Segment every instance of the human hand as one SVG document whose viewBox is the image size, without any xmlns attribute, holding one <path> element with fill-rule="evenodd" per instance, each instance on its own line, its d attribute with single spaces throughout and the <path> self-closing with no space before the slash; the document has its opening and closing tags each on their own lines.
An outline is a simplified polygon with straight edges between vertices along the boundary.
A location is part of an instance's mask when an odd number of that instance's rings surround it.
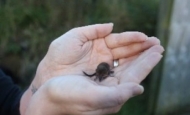
<svg viewBox="0 0 190 115">
<path fill-rule="evenodd" d="M 135 60 L 138 56 L 140 54 L 151 47 L 161 44 L 157 38 L 153 37 L 148 38 L 147 36 L 142 33 L 138 32 L 127 32 L 116 34 L 110 34 L 113 28 L 113 24 L 99 24 L 97 25 L 87 26 L 73 29 L 68 32 L 57 39 L 51 43 L 50 47 L 47 54 L 41 62 L 38 67 L 36 75 L 31 85 L 27 91 L 26 91 L 22 97 L 20 110 L 22 114 L 26 110 L 28 103 L 32 95 L 31 89 L 33 91 L 38 89 L 45 82 L 51 78 L 55 76 L 72 75 L 83 75 L 82 72 L 83 71 L 91 72 L 95 70 L 96 66 L 101 62 L 106 62 L 112 65 L 113 59 L 119 59 L 120 68 L 115 68 L 119 72 L 115 72 L 116 76 L 122 76 L 121 71 L 126 68 L 123 66 L 128 64 L 127 68 L 135 66 L 129 66 L 136 62 Z M 118 84 L 118 77 L 112 77 L 114 78 L 110 77 L 99 84 L 106 85 L 111 85 Z M 144 72 L 147 73 L 149 72 Z"/>
<path fill-rule="evenodd" d="M 116 112 L 120 109 L 122 105 L 127 99 L 131 97 L 142 93 L 143 92 L 143 88 L 142 87 L 132 83 L 118 85 L 116 86 L 110 86 L 110 87 L 99 85 L 95 82 L 85 77 L 81 76 L 73 75 L 69 75 L 71 76 L 61 76 L 52 78 L 39 88 L 37 92 L 33 95 L 31 99 L 25 115 L 100 115 L 112 113 Z"/>
<path fill-rule="evenodd" d="M 110 77 L 104 81 L 104 85 L 101 85 L 94 81 L 86 77 L 78 75 L 71 75 L 55 77 L 48 81 L 43 85 L 38 90 L 33 96 L 30 101 L 29 105 L 26 112 L 26 115 L 45 115 L 43 114 L 50 115 L 62 115 L 66 114 L 81 115 L 100 115 L 113 113 L 118 112 L 124 103 L 130 98 L 143 92 L 143 87 L 139 85 L 139 84 L 159 61 L 162 57 L 161 53 L 163 52 L 163 48 L 158 45 L 152 47 L 144 52 L 138 55 L 132 57 L 128 60 L 123 60 L 119 63 L 124 63 L 113 70 L 116 72 L 115 77 L 118 78 L 118 83 L 110 81 L 111 77 Z M 113 85 L 106 85 L 106 83 L 109 84 L 111 83 Z"/>
<path fill-rule="evenodd" d="M 82 27 L 76 28 L 71 30 L 63 35 L 52 42 L 46 55 L 39 65 L 37 71 L 36 76 L 33 81 L 33 85 L 38 88 L 47 80 L 54 76 L 73 75 L 83 75 L 82 71 L 89 73 L 93 73 L 99 63 L 104 62 L 108 62 L 112 69 L 112 63 L 114 59 L 122 60 L 138 54 L 151 47 L 155 45 L 159 45 L 159 40 L 153 37 L 149 39 L 145 34 L 138 32 L 127 32 L 116 34 L 110 34 L 113 28 L 113 24 L 100 24 Z M 123 61 L 118 61 L 121 63 Z"/>
</svg>

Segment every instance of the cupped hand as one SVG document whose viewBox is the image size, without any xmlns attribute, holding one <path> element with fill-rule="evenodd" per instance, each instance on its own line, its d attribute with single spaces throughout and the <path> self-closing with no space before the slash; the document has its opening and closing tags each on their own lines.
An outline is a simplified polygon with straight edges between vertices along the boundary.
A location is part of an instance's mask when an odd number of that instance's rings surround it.
<svg viewBox="0 0 190 115">
<path fill-rule="evenodd" d="M 25 115 L 100 115 L 118 112 L 124 102 L 129 98 L 133 96 L 137 95 L 143 92 L 143 88 L 140 86 L 136 84 L 131 83 L 118 85 L 114 86 L 110 86 L 110 87 L 99 85 L 95 82 L 85 77 L 77 75 L 66 75 L 68 76 L 63 76 L 55 77 L 51 79 L 41 86 L 38 90 L 32 97 L 26 111 Z"/>
<path fill-rule="evenodd" d="M 143 92 L 143 87 L 139 85 L 139 84 L 160 60 L 162 56 L 163 49 L 160 45 L 155 45 L 142 53 L 134 56 L 128 59 L 121 59 L 120 61 L 121 65 L 120 65 L 114 69 L 115 73 L 115 77 L 118 81 L 118 83 L 112 81 L 117 80 L 110 77 L 102 82 L 105 85 L 101 85 L 94 81 L 89 78 L 85 77 L 81 75 L 71 75 L 61 76 L 55 77 L 49 80 L 44 84 L 38 90 L 32 97 L 26 112 L 26 115 L 33 115 L 31 114 L 40 115 L 45 115 L 43 114 L 50 115 L 70 114 L 77 115 L 100 115 L 114 113 L 118 112 L 124 103 L 130 98 Z M 38 104 L 38 106 L 35 105 Z"/>
<path fill-rule="evenodd" d="M 64 76 L 56 79 L 60 80 L 70 78 L 68 79 L 73 79 L 72 75 L 73 76 L 77 76 L 78 78 L 75 77 L 75 82 L 80 84 L 84 88 L 85 85 L 81 84 L 84 79 L 91 83 L 91 85 L 104 88 L 109 89 L 108 87 L 113 87 L 110 89 L 115 89 L 116 93 L 113 97 L 115 96 L 118 98 L 112 98 L 112 96 L 112 94 L 106 93 L 103 97 L 111 96 L 110 98 L 119 100 L 120 104 L 116 106 L 110 107 L 112 109 L 107 110 L 101 109 L 97 110 L 98 112 L 103 111 L 107 112 L 119 110 L 122 104 L 123 103 L 134 94 L 136 95 L 142 93 L 142 88 L 138 85 L 146 76 L 160 60 L 162 56 L 163 49 L 158 39 L 154 37 L 148 37 L 144 34 L 139 32 L 134 32 L 112 33 L 111 32 L 113 28 L 113 24 L 99 24 L 95 25 L 87 26 L 73 29 L 63 35 L 52 42 L 46 55 L 39 65 L 37 71 L 36 75 L 31 85 L 22 97 L 20 110 L 22 115 L 25 111 L 29 105 L 29 101 L 31 101 L 31 97 L 35 100 L 36 95 L 40 93 L 38 90 L 33 97 L 31 91 L 33 86 L 37 89 L 42 89 L 41 86 L 48 80 L 56 76 Z M 103 81 L 99 83 L 89 79 L 89 78 L 84 76 L 82 72 L 83 71 L 90 73 L 93 73 L 100 62 L 105 62 L 109 63 L 112 68 L 114 72 L 114 77 L 109 77 Z M 115 68 L 112 67 L 112 63 L 114 59 L 119 59 L 119 66 Z M 68 86 L 68 90 L 73 91 Z M 137 89 L 131 87 L 138 87 Z M 130 89 L 126 91 L 125 88 Z M 57 97 L 55 95 L 51 97 Z M 58 95 L 60 94 L 54 93 Z"/>
<path fill-rule="evenodd" d="M 55 76 L 70 75 L 83 75 L 82 70 L 90 74 L 95 72 L 97 65 L 102 62 L 106 62 L 110 64 L 111 68 L 114 59 L 119 59 L 122 66 L 123 60 L 127 60 L 136 55 L 155 45 L 159 45 L 160 44 L 158 39 L 154 37 L 148 38 L 145 34 L 138 32 L 111 33 L 114 24 L 110 23 L 108 24 L 99 24 L 81 27 L 75 28 L 69 31 L 63 35 L 52 42 L 46 55 L 39 65 L 37 71 L 36 76 L 32 83 L 38 88 L 46 81 L 51 78 Z"/>
</svg>

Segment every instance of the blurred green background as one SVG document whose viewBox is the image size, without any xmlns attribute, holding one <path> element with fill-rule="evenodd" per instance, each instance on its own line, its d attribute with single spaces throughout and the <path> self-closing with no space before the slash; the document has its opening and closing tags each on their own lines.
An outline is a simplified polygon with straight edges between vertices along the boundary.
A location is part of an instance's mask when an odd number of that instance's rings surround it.
<svg viewBox="0 0 190 115">
<path fill-rule="evenodd" d="M 80 1 L 74 0 L 10 0 L 0 0 L 0 66 L 9 73 L 20 86 L 24 88 L 28 85 L 35 74 L 36 68 L 38 64 L 43 57 L 46 53 L 49 45 L 51 41 L 63 34 L 67 31 L 75 27 L 87 25 L 91 24 L 113 22 L 114 24 L 114 28 L 113 32 L 134 31 L 139 31 L 143 32 L 149 36 L 155 36 L 156 32 L 157 20 L 158 14 L 159 0 L 91 0 L 84 0 Z M 149 77 L 142 83 L 145 88 L 144 94 L 131 99 L 125 104 L 120 112 L 114 115 L 149 115 L 148 108 L 149 88 L 150 82 Z"/>
</svg>

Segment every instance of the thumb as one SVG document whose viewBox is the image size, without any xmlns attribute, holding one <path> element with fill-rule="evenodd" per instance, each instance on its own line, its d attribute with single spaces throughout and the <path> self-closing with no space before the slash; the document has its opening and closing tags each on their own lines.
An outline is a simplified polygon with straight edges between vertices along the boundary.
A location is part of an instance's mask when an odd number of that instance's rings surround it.
<svg viewBox="0 0 190 115">
<path fill-rule="evenodd" d="M 144 87 L 136 83 L 123 83 L 125 84 L 121 84 L 118 86 L 118 90 L 119 89 L 121 90 L 119 92 L 123 100 L 124 101 L 125 101 L 132 97 L 142 94 L 144 91 Z"/>
<path fill-rule="evenodd" d="M 103 103 L 99 104 L 100 107 L 101 104 L 102 108 L 112 107 L 124 104 L 128 99 L 137 95 L 139 95 L 143 93 L 144 89 L 142 86 L 136 83 L 125 83 L 115 86 L 105 88 L 104 86 L 104 90 L 99 90 L 99 100 L 103 100 L 102 101 L 98 101 Z"/>
<path fill-rule="evenodd" d="M 104 24 L 100 24 L 90 25 L 82 27 L 79 27 L 72 30 L 73 31 L 74 31 L 85 37 L 87 40 L 91 40 L 104 37 L 110 34 L 113 29 L 113 23 L 106 23 Z"/>
</svg>

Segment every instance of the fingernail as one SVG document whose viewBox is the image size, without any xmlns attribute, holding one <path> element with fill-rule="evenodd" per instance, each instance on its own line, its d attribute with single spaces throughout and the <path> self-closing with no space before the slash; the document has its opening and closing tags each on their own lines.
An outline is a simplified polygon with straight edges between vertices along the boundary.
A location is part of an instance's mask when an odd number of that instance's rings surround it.
<svg viewBox="0 0 190 115">
<path fill-rule="evenodd" d="M 106 24 L 110 24 L 112 26 L 115 24 L 113 22 L 110 22 Z"/>
<path fill-rule="evenodd" d="M 157 37 L 153 36 L 149 37 L 150 38 L 154 38 L 159 39 Z"/>
</svg>

